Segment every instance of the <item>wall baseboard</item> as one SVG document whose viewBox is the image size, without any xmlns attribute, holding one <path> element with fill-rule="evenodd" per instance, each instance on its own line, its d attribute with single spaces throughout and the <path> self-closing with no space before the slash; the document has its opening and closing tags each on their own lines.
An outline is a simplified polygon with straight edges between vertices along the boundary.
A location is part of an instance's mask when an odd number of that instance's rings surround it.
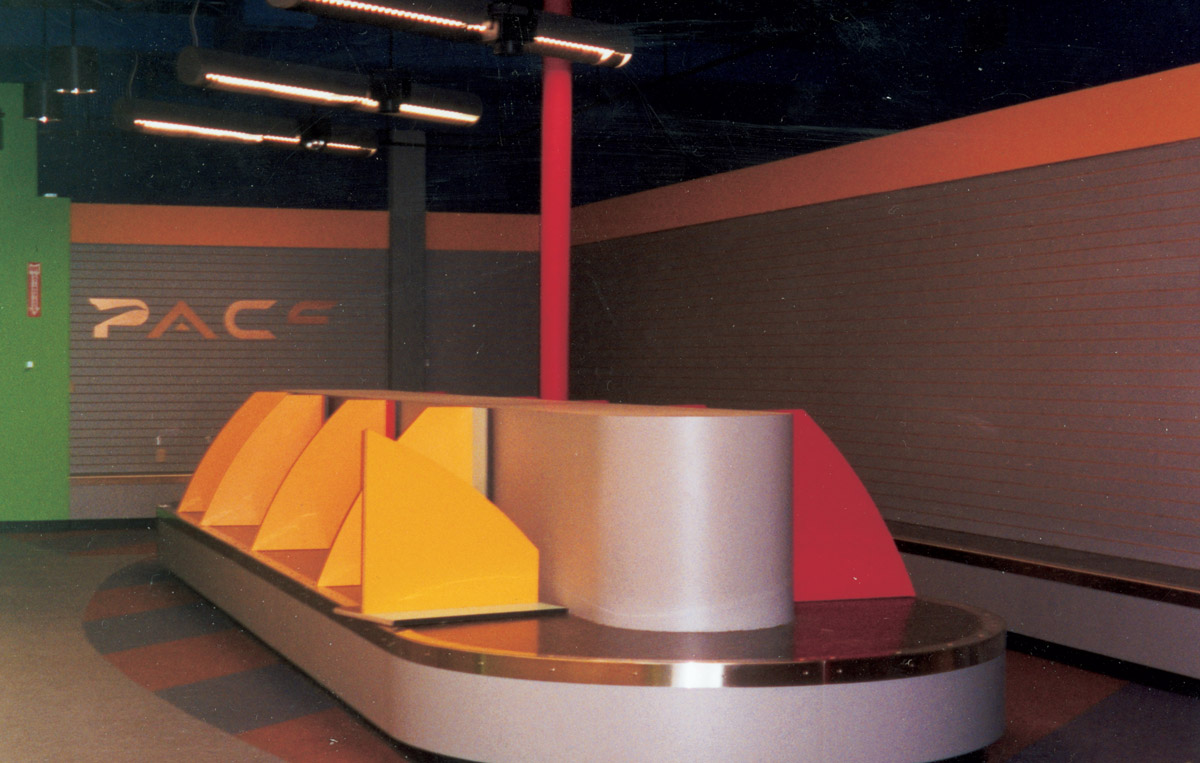
<svg viewBox="0 0 1200 763">
<path fill-rule="evenodd" d="M 156 525 L 156 517 L 140 518 L 47 520 L 25 521 L 0 521 L 0 533 L 38 533 L 97 530 L 153 529 Z"/>
<path fill-rule="evenodd" d="M 70 494 L 70 517 L 74 520 L 153 519 L 159 506 L 173 505 L 181 499 L 188 485 L 182 481 L 129 481 L 96 484 L 88 483 L 81 484 L 72 479 Z"/>
<path fill-rule="evenodd" d="M 919 596 L 953 601 L 985 609 L 1003 617 L 1010 632 L 1056 644 L 1200 680 L 1200 653 L 1195 648 L 1195 634 L 1200 632 L 1200 609 L 1060 582 L 908 553 L 901 553 Z"/>
</svg>

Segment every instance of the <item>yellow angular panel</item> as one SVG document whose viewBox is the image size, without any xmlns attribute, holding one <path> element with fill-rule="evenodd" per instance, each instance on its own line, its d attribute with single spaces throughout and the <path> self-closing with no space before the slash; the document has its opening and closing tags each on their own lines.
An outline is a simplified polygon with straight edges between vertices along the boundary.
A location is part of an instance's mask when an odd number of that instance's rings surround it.
<svg viewBox="0 0 1200 763">
<path fill-rule="evenodd" d="M 284 392 L 256 392 L 250 396 L 225 424 L 212 442 L 195 470 L 179 506 L 179 512 L 206 512 L 216 490 L 229 467 L 248 438 L 268 414 L 288 395 Z"/>
<path fill-rule="evenodd" d="M 364 436 L 365 463 L 364 472 L 362 613 L 367 614 L 534 603 L 538 601 L 538 551 L 514 523 L 476 489 L 447 469 L 405 445 L 369 431 Z"/>
<path fill-rule="evenodd" d="M 252 432 L 225 473 L 202 520 L 202 525 L 259 525 L 277 491 L 300 454 L 320 429 L 324 418 L 325 398 L 320 395 L 287 395 L 270 412 Z"/>
<path fill-rule="evenodd" d="M 487 410 L 483 408 L 441 406 L 426 408 L 400 436 L 399 442 L 437 463 L 484 494 L 487 495 Z"/>
<path fill-rule="evenodd" d="M 363 501 L 361 491 L 346 515 L 334 541 L 319 578 L 317 585 L 327 587 L 361 585 L 362 578 Z"/>
<path fill-rule="evenodd" d="M 253 545 L 255 550 L 330 549 L 352 503 L 362 490 L 362 432 L 370 430 L 388 436 L 393 435 L 395 415 L 393 402 L 386 400 L 348 400 L 337 409 L 302 452 L 271 502 Z"/>
</svg>

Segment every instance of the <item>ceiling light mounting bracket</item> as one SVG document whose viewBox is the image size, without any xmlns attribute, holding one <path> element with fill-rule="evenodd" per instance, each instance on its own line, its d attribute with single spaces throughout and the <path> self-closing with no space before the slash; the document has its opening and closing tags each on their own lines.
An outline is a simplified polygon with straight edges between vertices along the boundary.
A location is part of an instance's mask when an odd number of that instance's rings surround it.
<svg viewBox="0 0 1200 763">
<path fill-rule="evenodd" d="M 527 45 L 535 40 L 538 24 L 538 15 L 528 8 L 510 3 L 498 2 L 489 4 L 488 13 L 490 20 L 487 31 L 483 35 L 484 40 L 490 42 L 495 53 L 499 55 L 518 55 L 523 53 Z"/>
<path fill-rule="evenodd" d="M 408 102 L 411 98 L 413 87 L 411 78 L 406 72 L 390 70 L 385 70 L 373 73 L 370 77 L 369 90 L 372 99 L 379 103 L 378 112 L 386 114 L 395 114 L 403 103 Z"/>
</svg>

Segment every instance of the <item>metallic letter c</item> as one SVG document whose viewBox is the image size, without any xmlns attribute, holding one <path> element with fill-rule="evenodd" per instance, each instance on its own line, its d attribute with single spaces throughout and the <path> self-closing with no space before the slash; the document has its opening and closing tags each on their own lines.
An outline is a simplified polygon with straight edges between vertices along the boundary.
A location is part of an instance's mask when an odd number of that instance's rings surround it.
<svg viewBox="0 0 1200 763">
<path fill-rule="evenodd" d="M 277 300 L 241 300 L 233 303 L 226 310 L 224 316 L 224 326 L 228 333 L 235 338 L 245 340 L 270 340 L 276 338 L 273 332 L 266 330 L 252 330 L 239 328 L 236 323 L 236 315 L 243 310 L 267 310 L 275 304 Z"/>
</svg>

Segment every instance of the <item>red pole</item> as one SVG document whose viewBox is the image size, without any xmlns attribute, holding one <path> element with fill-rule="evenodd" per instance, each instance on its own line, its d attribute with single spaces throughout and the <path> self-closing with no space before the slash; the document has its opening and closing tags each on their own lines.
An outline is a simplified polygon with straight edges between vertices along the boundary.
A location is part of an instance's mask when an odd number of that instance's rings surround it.
<svg viewBox="0 0 1200 763">
<path fill-rule="evenodd" d="M 568 399 L 570 252 L 571 230 L 572 83 L 569 61 L 544 57 L 541 175 L 541 211 L 540 244 L 541 252 L 540 395 L 543 399 L 564 400 Z M 544 0 L 545 11 L 566 15 L 571 13 L 570 0 Z"/>
</svg>

